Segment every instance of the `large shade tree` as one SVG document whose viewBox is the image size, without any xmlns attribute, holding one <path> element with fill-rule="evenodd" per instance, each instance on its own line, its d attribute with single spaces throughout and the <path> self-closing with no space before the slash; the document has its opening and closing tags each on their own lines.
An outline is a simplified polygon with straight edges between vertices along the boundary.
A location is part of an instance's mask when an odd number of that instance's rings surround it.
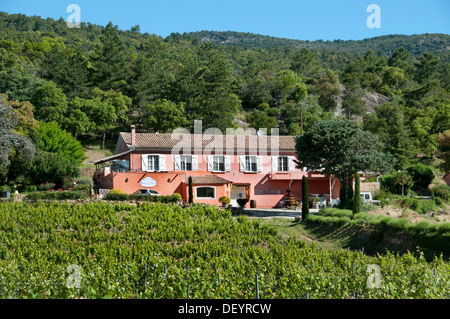
<svg viewBox="0 0 450 319">
<path fill-rule="evenodd" d="M 382 151 L 383 146 L 376 135 L 361 129 L 358 123 L 345 119 L 340 120 L 325 120 L 316 122 L 308 132 L 302 136 L 296 136 L 296 150 L 297 160 L 296 162 L 298 167 L 306 167 L 310 170 L 315 171 L 320 171 L 324 174 L 334 176 L 340 180 L 341 186 L 341 202 L 346 202 L 352 198 L 352 184 L 353 176 L 359 172 L 364 172 L 368 173 L 389 171 L 394 163 L 393 156 Z"/>
</svg>

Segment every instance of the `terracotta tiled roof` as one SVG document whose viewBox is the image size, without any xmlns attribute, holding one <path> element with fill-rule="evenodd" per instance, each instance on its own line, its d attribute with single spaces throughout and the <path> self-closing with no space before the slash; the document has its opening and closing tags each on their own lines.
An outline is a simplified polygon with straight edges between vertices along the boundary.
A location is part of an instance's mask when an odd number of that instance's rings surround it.
<svg viewBox="0 0 450 319">
<path fill-rule="evenodd" d="M 203 150 L 207 148 L 222 148 L 225 153 L 227 147 L 246 150 L 253 149 L 266 149 L 270 152 L 271 149 L 277 150 L 295 151 L 295 136 L 278 136 L 234 135 L 180 134 L 164 133 L 158 134 L 154 133 L 136 133 L 136 148 L 171 149 L 175 147 L 196 148 L 200 146 Z M 127 146 L 131 146 L 131 132 L 121 132 L 120 134 Z"/>
<path fill-rule="evenodd" d="M 192 183 L 195 184 L 220 184 L 220 185 L 224 184 L 233 183 L 230 181 L 215 175 L 209 174 L 210 175 L 196 176 L 192 176 Z M 185 182 L 183 183 L 188 183 L 188 179 L 187 179 L 183 181 Z"/>
</svg>

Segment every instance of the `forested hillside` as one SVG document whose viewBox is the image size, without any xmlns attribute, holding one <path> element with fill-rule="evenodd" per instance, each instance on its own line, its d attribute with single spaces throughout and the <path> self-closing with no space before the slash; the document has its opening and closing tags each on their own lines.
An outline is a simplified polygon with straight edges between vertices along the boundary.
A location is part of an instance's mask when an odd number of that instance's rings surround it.
<svg viewBox="0 0 450 319">
<path fill-rule="evenodd" d="M 27 183 L 28 175 L 37 176 L 32 169 L 55 161 L 51 156 L 56 153 L 70 162 L 80 163 L 84 157 L 73 158 L 46 145 L 41 136 L 51 136 L 50 128 L 66 130 L 76 143 L 87 135 L 103 144 L 106 138 L 116 140 L 118 131 L 129 130 L 129 124 L 136 124 L 139 132 L 166 132 L 181 126 L 192 129 L 194 120 L 203 120 L 203 128 L 216 127 L 225 132 L 225 128 L 246 125 L 257 129 L 279 127 L 281 134 L 300 134 L 300 110 L 303 105 L 303 127 L 306 132 L 317 120 L 342 116 L 359 121 L 364 129 L 377 134 L 402 168 L 417 154 L 444 157 L 450 134 L 449 68 L 450 36 L 443 34 L 433 34 L 406 36 L 392 35 L 357 41 L 305 41 L 282 39 L 237 32 L 198 32 L 190 34 L 173 34 L 166 38 L 141 32 L 138 25 L 127 31 L 120 31 L 112 22 L 104 27 L 82 22 L 81 28 L 68 28 L 64 19 L 54 20 L 15 14 L 0 13 L 0 93 L 4 94 L 1 104 L 3 143 L 9 151 L 2 148 L 0 182 Z M 368 106 L 368 96 L 376 97 L 381 102 Z M 54 126 L 38 125 L 45 122 L 55 122 Z"/>
</svg>

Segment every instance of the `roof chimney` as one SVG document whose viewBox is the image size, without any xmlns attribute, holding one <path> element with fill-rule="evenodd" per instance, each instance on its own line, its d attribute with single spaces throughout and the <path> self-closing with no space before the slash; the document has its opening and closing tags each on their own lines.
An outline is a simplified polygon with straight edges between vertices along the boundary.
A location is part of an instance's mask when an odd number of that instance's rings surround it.
<svg viewBox="0 0 450 319">
<path fill-rule="evenodd" d="M 136 132 L 135 125 L 131 125 L 131 145 L 135 146 L 136 142 Z"/>
</svg>

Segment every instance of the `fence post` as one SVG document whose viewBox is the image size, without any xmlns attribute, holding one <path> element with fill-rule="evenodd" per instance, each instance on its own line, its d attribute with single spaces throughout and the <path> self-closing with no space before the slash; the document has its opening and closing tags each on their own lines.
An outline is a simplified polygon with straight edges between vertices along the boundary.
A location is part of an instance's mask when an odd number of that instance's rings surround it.
<svg viewBox="0 0 450 319">
<path fill-rule="evenodd" d="M 259 287 L 258 278 L 258 274 L 255 275 L 256 291 L 256 299 L 259 299 Z"/>
</svg>

